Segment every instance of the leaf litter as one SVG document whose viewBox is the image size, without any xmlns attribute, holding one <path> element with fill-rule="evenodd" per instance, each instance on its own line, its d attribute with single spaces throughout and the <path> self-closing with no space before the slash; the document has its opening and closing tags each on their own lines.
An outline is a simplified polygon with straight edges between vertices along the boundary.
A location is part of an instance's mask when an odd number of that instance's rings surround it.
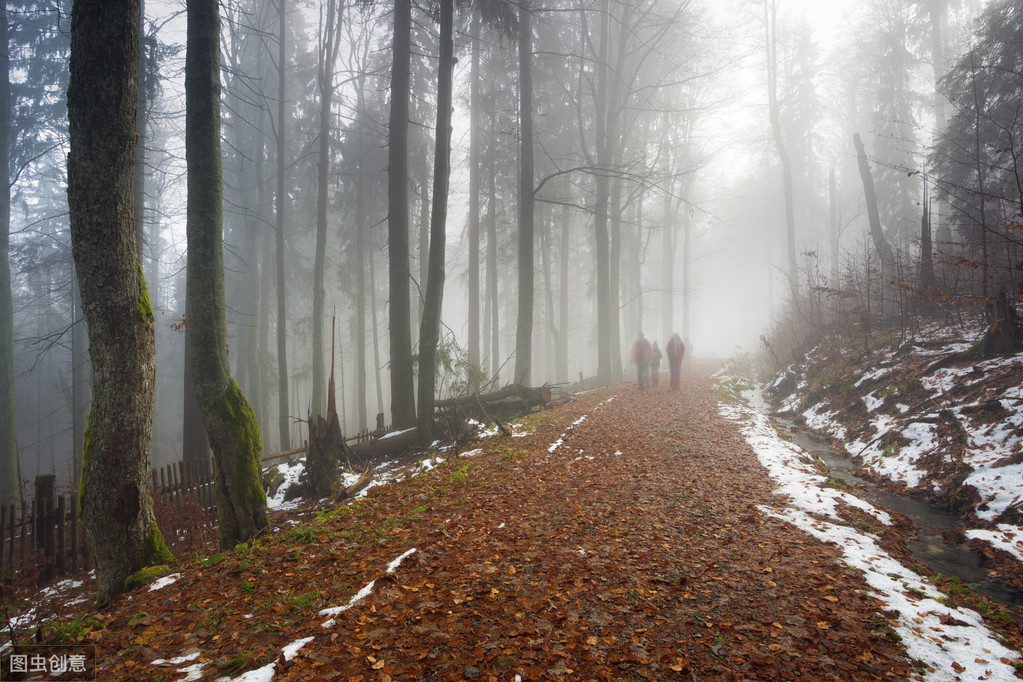
<svg viewBox="0 0 1023 682">
<path fill-rule="evenodd" d="M 182 560 L 177 582 L 158 591 L 137 590 L 93 615 L 95 623 L 85 636 L 110 679 L 324 679 L 357 680 L 422 679 L 882 679 L 886 678 L 1009 679 L 1021 637 L 1014 623 L 1000 628 L 1001 645 L 978 614 L 944 607 L 936 590 L 872 545 L 878 542 L 849 523 L 850 514 L 874 513 L 841 497 L 805 510 L 773 479 L 735 423 L 722 416 L 709 378 L 688 379 L 680 392 L 663 387 L 638 392 L 633 383 L 578 395 L 570 404 L 524 418 L 513 440 L 492 433 L 464 445 L 473 457 L 454 456 L 419 475 L 373 488 L 352 504 L 303 515 L 299 526 L 284 522 L 296 510 L 275 511 L 276 534 L 202 561 Z M 814 500 L 827 497 L 816 481 L 800 480 Z M 877 576 L 899 585 L 887 592 Z M 334 622 L 324 629 L 325 611 Z"/>
</svg>

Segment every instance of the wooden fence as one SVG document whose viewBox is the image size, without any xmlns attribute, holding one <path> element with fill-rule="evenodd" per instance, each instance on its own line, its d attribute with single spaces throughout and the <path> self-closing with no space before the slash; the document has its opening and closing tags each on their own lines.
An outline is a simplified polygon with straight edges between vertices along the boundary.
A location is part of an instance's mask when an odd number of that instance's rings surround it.
<svg viewBox="0 0 1023 682">
<path fill-rule="evenodd" d="M 91 569 L 83 530 L 77 513 L 78 495 L 53 495 L 53 476 L 39 476 L 36 485 L 36 498 L 31 505 L 0 507 L 0 579 L 9 582 L 14 580 L 44 583 Z M 215 551 L 217 539 L 216 501 L 213 470 L 210 460 L 185 460 L 151 471 L 152 492 L 158 524 L 167 544 L 178 552 Z M 305 454 L 305 448 L 262 455 L 263 467 L 272 466 L 291 457 Z M 360 432 L 345 441 L 359 444 L 377 438 L 391 428 Z"/>
<path fill-rule="evenodd" d="M 84 531 L 79 522 L 77 511 L 78 499 L 76 493 L 69 496 L 45 497 L 41 500 L 34 500 L 31 506 L 21 505 L 20 514 L 14 504 L 0 508 L 0 573 L 6 583 L 18 578 L 32 580 L 41 584 L 63 576 L 68 576 L 91 568 L 85 544 Z"/>
</svg>

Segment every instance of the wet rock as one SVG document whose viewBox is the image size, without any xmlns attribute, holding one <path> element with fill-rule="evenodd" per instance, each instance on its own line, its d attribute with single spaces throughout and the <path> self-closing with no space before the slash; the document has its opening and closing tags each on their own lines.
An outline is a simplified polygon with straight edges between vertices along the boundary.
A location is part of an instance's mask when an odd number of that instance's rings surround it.
<svg viewBox="0 0 1023 682">
<path fill-rule="evenodd" d="M 966 542 L 966 537 L 964 531 L 960 528 L 955 528 L 953 529 L 947 529 L 942 532 L 942 539 L 945 544 L 960 545 Z"/>
</svg>

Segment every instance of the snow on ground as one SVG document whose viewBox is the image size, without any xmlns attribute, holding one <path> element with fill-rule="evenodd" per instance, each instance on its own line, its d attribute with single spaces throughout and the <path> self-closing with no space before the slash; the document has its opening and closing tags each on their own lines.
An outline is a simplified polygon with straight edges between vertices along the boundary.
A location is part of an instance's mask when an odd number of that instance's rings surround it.
<svg viewBox="0 0 1023 682">
<path fill-rule="evenodd" d="M 159 578 L 149 585 L 149 591 L 153 591 L 161 589 L 177 581 L 181 577 L 181 573 L 172 573 L 172 574 Z"/>
<path fill-rule="evenodd" d="M 839 520 L 837 511 L 840 503 L 858 508 L 870 514 L 886 525 L 892 525 L 888 514 L 855 496 L 836 488 L 824 486 L 828 478 L 821 474 L 812 455 L 779 437 L 765 414 L 744 406 L 720 404 L 719 410 L 723 416 L 742 425 L 741 430 L 746 439 L 757 453 L 761 462 L 779 484 L 779 491 L 791 499 L 799 508 Z"/>
<path fill-rule="evenodd" d="M 941 593 L 881 549 L 875 537 L 839 523 L 821 520 L 812 513 L 835 518 L 834 509 L 839 501 L 847 503 L 851 495 L 839 498 L 833 490 L 821 486 L 825 477 L 813 474 L 807 462 L 809 455 L 781 438 L 765 414 L 748 406 L 719 403 L 720 413 L 736 424 L 780 489 L 792 501 L 792 506 L 781 510 L 761 507 L 761 511 L 792 524 L 819 539 L 839 545 L 848 564 L 862 571 L 875 596 L 898 614 L 897 630 L 911 658 L 922 660 L 929 668 L 926 680 L 964 679 L 999 680 L 1016 679 L 1012 662 L 1020 658 L 1019 654 L 1001 645 L 984 625 L 979 615 L 972 610 L 948 607 L 940 602 Z"/>
<path fill-rule="evenodd" d="M 298 505 L 296 501 L 284 502 L 287 490 L 299 480 L 299 477 L 304 469 L 304 461 L 293 464 L 284 463 L 277 465 L 278 471 L 284 476 L 284 480 L 273 497 L 268 497 L 267 502 L 268 509 L 281 511 L 294 508 Z"/>
<path fill-rule="evenodd" d="M 967 436 L 962 461 L 974 471 L 963 482 L 977 489 L 981 501 L 976 508 L 977 517 L 992 522 L 1008 508 L 1023 501 L 1023 464 L 1012 464 L 1023 452 L 1023 387 L 1014 384 L 995 397 L 1003 413 L 985 418 L 990 413 L 989 396 L 970 403 L 952 401 L 947 394 L 954 389 L 960 391 L 983 382 L 991 373 L 1004 372 L 1006 368 L 1023 368 L 1023 353 L 1014 356 L 994 358 L 963 367 L 945 367 L 921 377 L 921 385 L 930 393 L 928 403 L 940 406 L 955 418 Z M 939 436 L 939 415 L 934 412 L 909 415 L 907 406 L 896 405 L 899 415 L 879 413 L 879 397 L 873 391 L 862 398 L 870 416 L 869 426 L 853 440 L 847 441 L 847 427 L 839 422 L 840 414 L 820 402 L 801 413 L 808 427 L 847 442 L 844 446 L 850 455 L 861 458 L 863 467 L 894 482 L 904 482 L 908 488 L 921 488 L 929 472 L 920 460 L 945 447 Z M 936 351 L 913 348 L 918 355 L 943 356 L 967 349 L 970 343 L 951 343 Z M 875 368 L 863 374 L 855 385 L 884 376 Z M 1009 552 L 1016 551 L 1012 543 L 992 542 Z M 942 482 L 932 479 L 931 484 L 937 491 Z"/>
<path fill-rule="evenodd" d="M 1007 524 L 998 524 L 997 529 L 972 529 L 965 532 L 967 537 L 985 540 L 997 547 L 1014 555 L 1018 560 L 1023 561 L 1023 531 L 1019 527 Z"/>
<path fill-rule="evenodd" d="M 235 678 L 224 677 L 218 678 L 217 682 L 269 682 L 273 679 L 276 666 L 276 660 L 263 667 L 249 671 Z M 371 593 L 376 581 L 369 581 L 345 606 L 324 609 L 318 612 L 322 615 L 334 616 L 354 606 Z M 194 660 L 200 657 L 200 652 L 192 651 L 171 659 L 157 659 L 152 662 L 151 666 L 177 666 Z M 296 640 L 283 647 L 281 654 L 287 662 L 292 660 L 303 647 L 316 639 L 312 636 Z M 181 680 L 200 680 L 205 663 L 200 662 L 191 666 L 177 669 L 175 673 L 186 676 Z M 385 575 L 395 572 L 406 558 L 415 552 L 416 547 L 408 550 L 390 562 L 385 569 Z M 322 625 L 327 629 L 336 623 L 332 617 Z"/>
</svg>

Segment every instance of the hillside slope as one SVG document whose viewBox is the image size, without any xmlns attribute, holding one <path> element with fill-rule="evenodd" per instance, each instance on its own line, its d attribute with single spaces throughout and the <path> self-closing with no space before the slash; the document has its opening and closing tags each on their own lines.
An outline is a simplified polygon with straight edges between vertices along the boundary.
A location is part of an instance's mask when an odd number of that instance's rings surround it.
<svg viewBox="0 0 1023 682">
<path fill-rule="evenodd" d="M 980 359 L 971 350 L 983 331 L 979 321 L 961 326 L 931 326 L 901 343 L 869 351 L 834 342 L 816 347 L 801 363 L 789 367 L 774 378 L 767 392 L 779 414 L 830 438 L 857 463 L 857 473 L 957 513 L 970 529 L 965 535 L 987 541 L 1017 560 L 1023 561 L 1023 385 L 1023 354 Z"/>
</svg>

